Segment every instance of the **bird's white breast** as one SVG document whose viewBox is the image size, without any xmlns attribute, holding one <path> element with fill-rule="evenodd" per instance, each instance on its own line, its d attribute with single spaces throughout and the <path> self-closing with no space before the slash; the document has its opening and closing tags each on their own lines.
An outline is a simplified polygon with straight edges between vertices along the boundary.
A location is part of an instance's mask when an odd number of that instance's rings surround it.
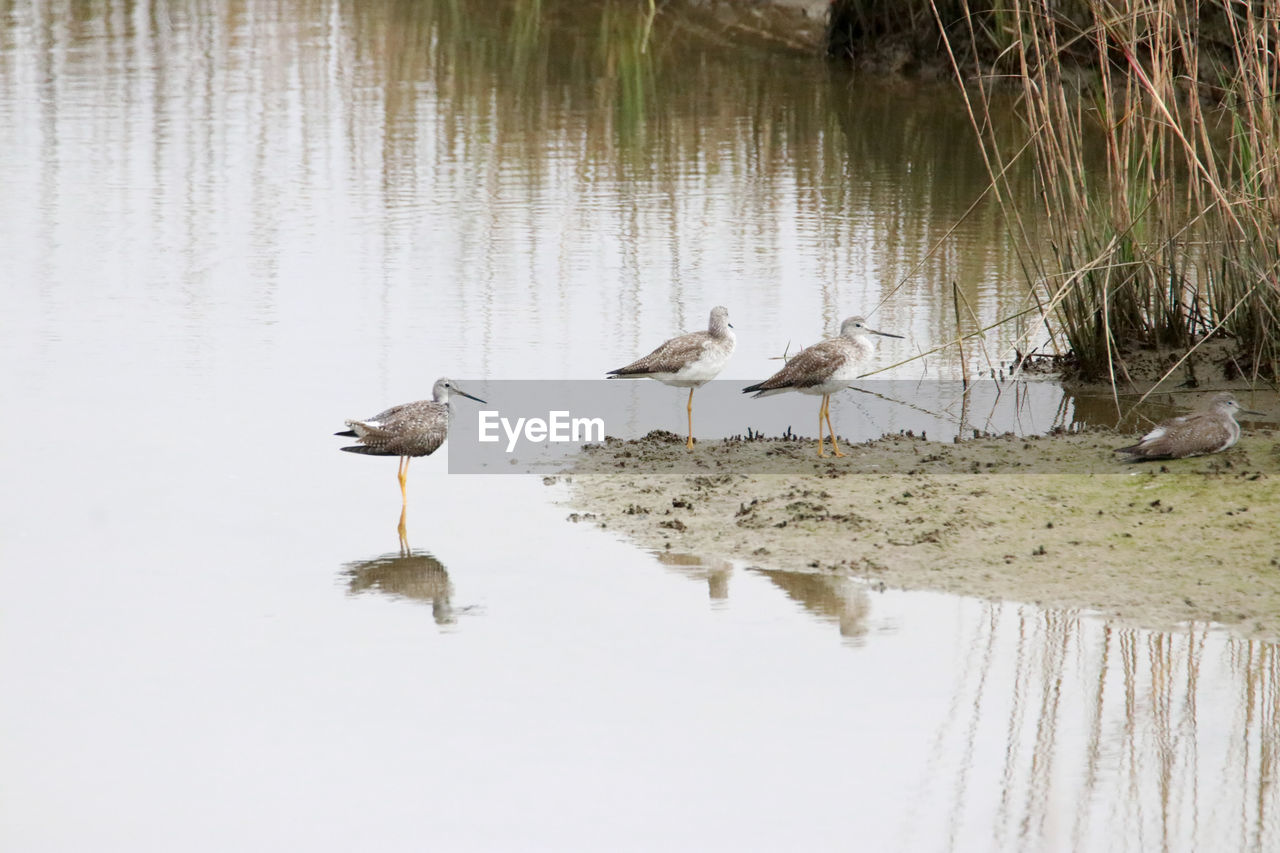
<svg viewBox="0 0 1280 853">
<path fill-rule="evenodd" d="M 658 375 L 654 373 L 653 377 L 666 384 L 682 387 L 696 387 L 714 378 L 719 374 L 731 356 L 736 344 L 736 340 L 731 330 L 724 339 L 711 339 L 705 342 L 700 355 L 676 372 Z"/>
</svg>

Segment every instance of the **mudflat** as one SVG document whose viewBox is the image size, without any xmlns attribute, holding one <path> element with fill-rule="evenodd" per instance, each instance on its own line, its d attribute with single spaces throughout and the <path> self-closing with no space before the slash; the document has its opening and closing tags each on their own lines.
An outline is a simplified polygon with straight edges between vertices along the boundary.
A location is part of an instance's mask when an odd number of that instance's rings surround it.
<svg viewBox="0 0 1280 853">
<path fill-rule="evenodd" d="M 648 548 L 743 561 L 762 568 L 845 574 L 896 588 L 929 589 L 1059 607 L 1088 609 L 1148 627 L 1165 627 L 1189 621 L 1213 621 L 1250 636 L 1280 638 L 1280 446 L 1273 431 L 1254 430 L 1226 453 L 1190 459 L 1134 464 L 1115 460 L 1112 449 L 1132 438 L 1105 429 L 1040 437 L 986 436 L 945 444 L 906 435 L 843 447 L 846 457 L 819 459 L 813 439 L 708 440 L 689 452 L 680 436 L 658 431 L 638 440 L 611 440 L 584 449 L 569 472 L 572 501 L 580 513 Z"/>
</svg>

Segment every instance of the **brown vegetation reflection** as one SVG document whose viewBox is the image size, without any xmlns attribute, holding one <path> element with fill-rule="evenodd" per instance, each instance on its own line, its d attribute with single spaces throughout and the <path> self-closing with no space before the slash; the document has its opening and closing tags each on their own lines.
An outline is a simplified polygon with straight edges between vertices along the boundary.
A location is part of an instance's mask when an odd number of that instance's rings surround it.
<svg viewBox="0 0 1280 853">
<path fill-rule="evenodd" d="M 17 217 L 59 209 L 59 200 L 74 193 L 87 209 L 136 210 L 136 219 L 103 223 L 105 243 L 187 264 L 155 276 L 157 282 L 188 281 L 196 321 L 208 299 L 198 286 L 212 256 L 244 258 L 248 299 L 270 314 L 281 263 L 296 240 L 325 239 L 323 226 L 372 223 L 359 244 L 366 287 L 389 286 L 407 268 L 441 311 L 456 311 L 467 324 L 526 294 L 517 272 L 535 278 L 540 312 L 569 311 L 582 287 L 606 287 L 622 318 L 634 317 L 641 302 L 697 303 L 681 289 L 728 256 L 746 273 L 739 285 L 778 303 L 796 273 L 785 262 L 798 251 L 813 260 L 825 324 L 838 323 L 854 300 L 874 302 L 904 282 L 878 315 L 886 327 L 912 330 L 922 341 L 948 341 L 955 333 L 950 287 L 956 280 L 967 308 L 962 324 L 967 331 L 1026 307 L 1019 264 L 994 205 L 978 203 L 989 181 L 965 117 L 950 88 L 860 83 L 839 66 L 731 41 L 697 4 L 667 4 L 652 22 L 646 5 L 573 0 L 374 3 L 207 4 L 178 0 L 153 12 L 124 2 L 21 8 L 0 31 L 0 83 L 29 102 L 44 174 L 36 199 L 17 198 Z M 104 139 L 95 183 L 65 172 L 60 147 L 77 138 Z M 493 344 L 489 318 L 474 340 L 483 352 Z M 114 103 L 118 109 L 86 109 L 86 103 Z M 601 253 L 611 255 L 603 286 Z"/>
<path fill-rule="evenodd" d="M 1280 731 L 1280 659 L 1274 644 L 1242 639 L 1195 624 L 1172 633 L 1127 628 L 1066 612 L 990 603 L 960 650 L 952 703 L 936 736 L 923 786 L 948 813 L 948 850 L 984 839 L 986 849 L 1230 850 L 1278 850 L 1280 826 L 1277 822 Z M 1004 756 L 998 767 L 985 768 L 972 758 L 979 754 Z M 910 819 L 902 832 L 904 848 L 914 840 Z"/>
<path fill-rule="evenodd" d="M 450 194 L 473 200 L 460 211 L 460 228 L 478 245 L 517 245 L 535 231 L 544 210 L 574 210 L 560 228 L 561 257 L 571 261 L 600 220 L 626 244 L 619 261 L 620 299 L 633 303 L 652 290 L 649 242 L 658 239 L 670 260 L 672 296 L 679 302 L 680 272 L 699 266 L 710 228 L 756 258 L 762 281 L 786 277 L 775 259 L 786 231 L 778 220 L 793 220 L 823 267 L 825 321 L 835 324 L 846 307 L 836 282 L 865 280 L 868 247 L 883 255 L 885 286 L 915 273 L 893 301 L 931 317 L 927 340 L 948 340 L 956 329 L 938 296 L 956 280 L 976 315 L 964 318 L 965 329 L 1024 309 L 1025 292 L 999 284 L 1016 281 L 1021 271 L 993 205 L 967 212 L 988 182 L 962 110 L 947 87 L 855 86 L 843 70 L 786 54 L 759 52 L 710 37 L 720 27 L 699 25 L 699 9 L 675 3 L 651 22 L 643 4 L 478 1 L 466 5 L 428 0 L 411 4 L 359 4 L 350 8 L 351 89 L 353 153 L 366 149 L 376 127 L 387 210 L 419 205 L 448 185 Z M 459 283 L 475 278 L 475 269 L 457 270 Z M 458 256 L 475 267 L 469 245 Z"/>
</svg>

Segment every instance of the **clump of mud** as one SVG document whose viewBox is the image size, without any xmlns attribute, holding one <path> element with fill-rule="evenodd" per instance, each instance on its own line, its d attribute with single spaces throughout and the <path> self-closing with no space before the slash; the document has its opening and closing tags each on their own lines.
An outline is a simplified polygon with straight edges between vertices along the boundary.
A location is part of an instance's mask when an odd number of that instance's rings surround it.
<svg viewBox="0 0 1280 853">
<path fill-rule="evenodd" d="M 679 435 L 657 432 L 635 441 L 610 440 L 582 452 L 570 474 L 574 504 L 597 515 L 596 523 L 623 533 L 645 547 L 743 560 L 762 568 L 852 575 L 897 588 L 923 588 L 1051 606 L 1092 609 L 1154 628 L 1207 619 L 1251 635 L 1280 637 L 1280 447 L 1270 431 L 1254 431 L 1228 452 L 1208 457 L 1134 465 L 1116 461 L 1111 450 L 1125 439 L 1107 430 L 1042 437 L 982 436 L 946 445 L 906 434 L 842 448 L 846 457 L 818 459 L 815 440 L 742 438 L 700 443 L 690 452 Z"/>
</svg>

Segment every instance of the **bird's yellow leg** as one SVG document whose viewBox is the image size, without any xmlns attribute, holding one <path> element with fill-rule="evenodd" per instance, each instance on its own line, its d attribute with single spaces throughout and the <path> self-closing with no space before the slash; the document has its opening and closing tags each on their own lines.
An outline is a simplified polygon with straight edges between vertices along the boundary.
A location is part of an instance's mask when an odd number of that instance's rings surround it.
<svg viewBox="0 0 1280 853">
<path fill-rule="evenodd" d="M 694 388 L 690 388 L 687 410 L 688 414 L 688 429 L 687 448 L 692 449 L 694 445 L 692 433 L 692 404 Z"/>
<path fill-rule="evenodd" d="M 407 538 L 407 531 L 406 520 L 407 506 L 402 505 L 402 511 L 399 520 L 397 530 L 399 537 L 401 552 L 401 556 L 408 556 L 410 552 L 410 547 Z"/>
<path fill-rule="evenodd" d="M 407 490 L 406 488 L 408 465 L 410 457 L 401 457 L 401 466 L 398 472 L 398 478 L 402 493 L 402 504 L 407 505 Z"/>
<path fill-rule="evenodd" d="M 825 457 L 824 447 L 823 418 L 827 400 L 827 396 L 823 395 L 822 401 L 820 405 L 819 418 L 818 457 Z"/>
<path fill-rule="evenodd" d="M 826 418 L 828 429 L 831 439 L 834 455 L 838 457 L 846 456 L 839 449 L 831 422 L 830 415 L 830 398 L 828 395 L 826 409 Z"/>
</svg>

